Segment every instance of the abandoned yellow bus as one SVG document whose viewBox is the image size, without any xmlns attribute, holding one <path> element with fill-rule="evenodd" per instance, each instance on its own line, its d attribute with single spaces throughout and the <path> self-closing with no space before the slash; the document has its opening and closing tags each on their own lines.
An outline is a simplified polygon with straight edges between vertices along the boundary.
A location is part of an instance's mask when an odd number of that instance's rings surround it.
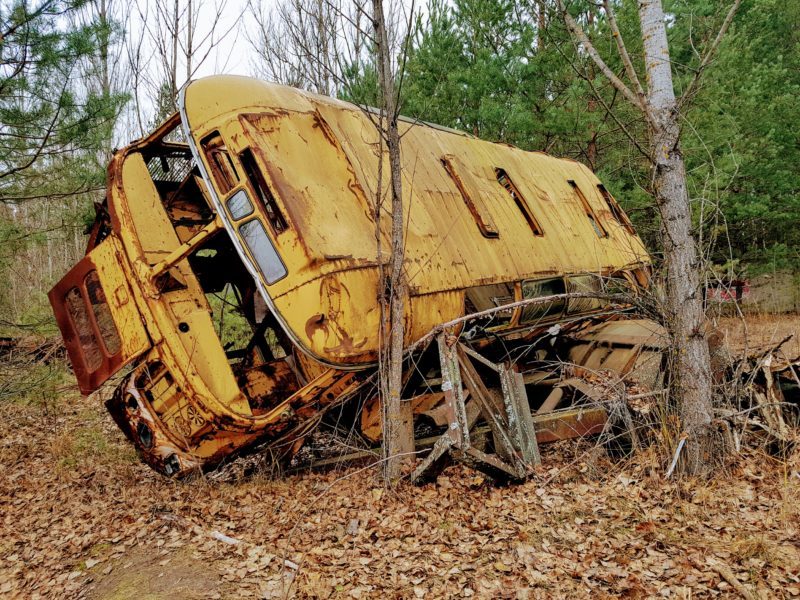
<svg viewBox="0 0 800 600">
<path fill-rule="evenodd" d="M 376 198 L 388 185 L 388 158 L 368 112 L 345 102 L 244 77 L 216 76 L 190 82 L 179 96 L 179 111 L 148 136 L 116 152 L 108 168 L 107 200 L 99 210 L 85 256 L 49 293 L 81 391 L 90 394 L 126 366 L 128 370 L 107 405 L 115 420 L 151 466 L 166 475 L 181 475 L 220 463 L 226 457 L 266 441 L 284 439 L 289 453 L 298 450 L 313 418 L 328 405 L 358 389 L 375 370 L 380 344 L 381 251 L 389 249 L 389 215 L 376 215 Z M 522 299 L 598 289 L 612 281 L 636 289 L 647 285 L 650 258 L 624 212 L 594 174 L 582 164 L 479 139 L 458 131 L 402 119 L 402 162 L 406 239 L 404 268 L 410 294 L 405 315 L 405 339 L 409 346 L 443 322 L 508 304 L 514 307 L 473 323 L 462 334 L 484 346 L 529 337 L 542 328 L 603 312 L 605 304 L 600 298 L 565 298 L 543 305 L 519 305 Z M 247 330 L 228 340 L 220 324 L 226 314 Z M 436 381 L 438 362 L 433 360 L 425 381 Z M 380 434 L 364 435 L 375 443 Z"/>
</svg>

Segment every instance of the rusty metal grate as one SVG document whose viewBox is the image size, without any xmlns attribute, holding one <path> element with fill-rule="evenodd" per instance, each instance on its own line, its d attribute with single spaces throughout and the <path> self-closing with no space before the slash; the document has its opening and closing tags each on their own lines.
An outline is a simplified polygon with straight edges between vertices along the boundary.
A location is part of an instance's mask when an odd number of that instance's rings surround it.
<svg viewBox="0 0 800 600">
<path fill-rule="evenodd" d="M 175 150 L 166 152 L 152 157 L 147 160 L 147 167 L 153 181 L 158 182 L 169 182 L 178 183 L 182 182 L 193 168 L 194 164 L 188 149 L 186 150 Z"/>
</svg>

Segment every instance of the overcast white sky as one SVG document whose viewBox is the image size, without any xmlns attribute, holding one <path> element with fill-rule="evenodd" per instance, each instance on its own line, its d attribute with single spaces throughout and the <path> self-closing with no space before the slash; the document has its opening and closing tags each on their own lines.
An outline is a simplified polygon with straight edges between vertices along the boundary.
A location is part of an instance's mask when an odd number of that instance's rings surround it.
<svg viewBox="0 0 800 600">
<path fill-rule="evenodd" d="M 162 47 L 167 55 L 172 55 L 168 23 L 172 23 L 173 5 L 172 0 L 132 0 L 119 0 L 118 11 L 126 13 L 119 16 L 126 28 L 127 46 L 122 52 L 130 64 L 139 64 L 130 73 L 141 73 L 136 81 L 126 72 L 122 89 L 129 90 L 131 85 L 136 87 L 135 102 L 130 105 L 131 109 L 120 124 L 119 140 L 141 136 L 152 128 L 159 91 L 167 79 L 167 72 L 157 49 Z M 281 0 L 192 0 L 192 8 L 197 18 L 194 36 L 194 79 L 215 74 L 255 75 L 257 60 L 251 39 L 256 39 L 257 24 L 253 8 L 263 15 L 276 7 Z M 186 79 L 185 54 L 179 51 L 178 86 L 184 85 Z M 178 0 L 179 20 L 186 23 L 188 0 Z M 413 0 L 390 0 L 392 8 L 401 10 L 410 8 Z M 185 43 L 185 30 L 181 26 L 180 44 Z M 213 44 L 210 33 L 213 29 Z"/>
<path fill-rule="evenodd" d="M 141 74 L 137 82 L 132 75 L 123 75 L 127 79 L 120 85 L 124 91 L 130 90 L 130 86 L 137 85 L 136 103 L 131 103 L 118 132 L 120 142 L 143 135 L 152 127 L 159 87 L 165 82 L 167 76 L 160 58 L 158 39 L 166 39 L 168 29 L 163 20 L 172 16 L 172 3 L 168 0 L 134 0 L 129 4 L 119 6 L 126 31 L 126 49 L 122 50 L 122 60 L 131 63 L 131 74 L 138 70 Z M 197 19 L 194 37 L 194 78 L 217 74 L 253 75 L 254 52 L 248 38 L 248 29 L 254 32 L 255 24 L 250 1 L 265 9 L 275 6 L 278 0 L 193 0 L 192 5 Z M 178 86 L 182 85 L 186 78 L 184 54 L 179 51 Z M 187 0 L 178 0 L 180 18 L 182 22 L 187 18 Z M 138 69 L 133 67 L 136 60 L 140 61 Z M 181 43 L 185 42 L 185 34 L 181 34 Z M 216 23 L 217 12 L 221 16 Z M 213 29 L 213 44 L 210 34 Z"/>
<path fill-rule="evenodd" d="M 212 54 L 199 68 L 195 77 L 201 77 L 216 74 L 233 74 L 248 75 L 252 73 L 251 65 L 253 53 L 251 45 L 247 38 L 247 28 L 253 26 L 253 16 L 248 5 L 250 1 L 264 7 L 271 7 L 276 4 L 275 0 L 226 0 L 226 10 L 221 21 L 217 26 L 217 30 L 223 32 L 231 30 L 229 34 L 223 38 Z M 201 21 L 208 16 L 201 12 L 198 24 L 198 29 L 206 30 L 213 24 Z M 235 25 L 238 15 L 243 15 L 238 25 Z"/>
<path fill-rule="evenodd" d="M 248 31 L 251 38 L 256 25 L 252 9 L 253 5 L 263 12 L 267 12 L 278 4 L 278 0 L 202 0 L 204 4 L 198 24 L 199 31 L 207 31 L 214 24 L 208 20 L 214 15 L 213 4 L 224 2 L 226 10 L 223 18 L 215 29 L 220 32 L 231 31 L 222 41 L 197 72 L 196 77 L 218 74 L 235 74 L 248 75 L 252 74 L 253 49 L 248 39 Z M 388 4 L 400 10 L 409 10 L 413 4 L 415 12 L 427 13 L 426 3 L 419 0 L 389 0 Z M 236 21 L 240 14 L 239 25 L 235 26 Z M 201 22 L 205 17 L 207 22 Z"/>
</svg>

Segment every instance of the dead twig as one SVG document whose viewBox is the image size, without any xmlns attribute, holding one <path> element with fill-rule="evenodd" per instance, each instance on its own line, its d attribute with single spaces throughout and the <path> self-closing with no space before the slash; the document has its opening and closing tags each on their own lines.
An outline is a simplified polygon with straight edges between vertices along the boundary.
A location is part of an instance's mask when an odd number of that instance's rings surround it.
<svg viewBox="0 0 800 600">
<path fill-rule="evenodd" d="M 737 578 L 731 569 L 726 564 L 716 560 L 712 560 L 710 563 L 713 569 L 745 599 L 748 600 L 759 600 L 756 594 L 749 589 L 741 582 Z"/>
</svg>

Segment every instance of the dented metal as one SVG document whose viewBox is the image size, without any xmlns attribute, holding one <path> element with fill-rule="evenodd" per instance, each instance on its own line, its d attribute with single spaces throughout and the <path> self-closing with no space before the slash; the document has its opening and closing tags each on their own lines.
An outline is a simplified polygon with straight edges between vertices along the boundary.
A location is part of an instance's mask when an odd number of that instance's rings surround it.
<svg viewBox="0 0 800 600">
<path fill-rule="evenodd" d="M 109 166 L 106 204 L 100 208 L 85 257 L 49 294 L 82 391 L 89 394 L 125 366 L 131 368 L 108 404 L 111 414 L 151 467 L 171 477 L 216 465 L 228 457 L 256 446 L 275 444 L 282 456 L 291 457 L 326 413 L 349 401 L 342 414 L 363 428 L 365 439 L 379 444 L 378 401 L 372 379 L 380 346 L 381 263 L 376 236 L 389 248 L 389 217 L 375 217 L 375 197 L 385 192 L 387 167 L 377 131 L 362 109 L 340 101 L 247 78 L 222 76 L 193 81 L 181 92 L 179 112 L 148 136 L 115 153 Z M 537 375 L 548 360 L 573 360 L 585 367 L 635 371 L 646 353 L 658 354 L 639 324 L 603 323 L 618 316 L 602 295 L 624 292 L 633 297 L 648 285 L 650 258 L 624 215 L 594 175 L 582 164 L 484 141 L 443 128 L 403 120 L 403 164 L 407 239 L 404 266 L 410 289 L 405 321 L 406 343 L 418 366 L 405 377 L 415 421 L 435 429 L 438 415 L 448 414 L 447 438 L 467 459 L 521 476 L 538 460 L 537 442 L 596 432 L 598 413 L 584 421 L 571 415 L 540 429 L 530 411 L 555 383 Z M 455 359 L 441 362 L 432 345 L 420 343 L 441 325 L 475 313 L 448 331 L 461 349 Z M 463 441 L 478 421 L 492 425 L 496 452 L 488 454 Z M 234 315 L 246 333 L 233 340 L 221 339 L 223 315 Z M 535 304 L 524 302 L 553 294 L 559 301 Z M 491 365 L 498 377 L 488 384 L 482 371 Z M 466 370 L 466 389 L 451 374 Z M 85 278 L 92 270 L 98 273 L 99 287 Z M 438 378 L 442 389 L 433 389 L 429 382 Z"/>
</svg>

